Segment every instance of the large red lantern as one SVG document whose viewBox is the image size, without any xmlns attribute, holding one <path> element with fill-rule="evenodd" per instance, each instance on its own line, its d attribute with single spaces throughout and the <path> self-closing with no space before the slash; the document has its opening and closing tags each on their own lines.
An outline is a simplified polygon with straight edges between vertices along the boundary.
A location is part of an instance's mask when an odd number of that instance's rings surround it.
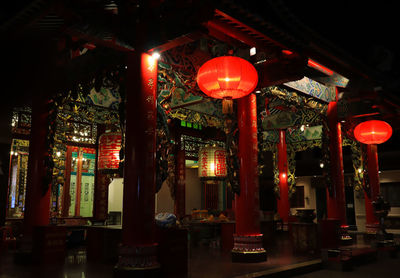
<svg viewBox="0 0 400 278">
<path fill-rule="evenodd" d="M 392 128 L 387 122 L 378 120 L 372 120 L 359 123 L 354 130 L 354 135 L 357 140 L 362 143 L 367 144 L 380 144 L 385 142 L 391 137 L 392 133 Z"/>
<path fill-rule="evenodd" d="M 121 147 L 121 133 L 115 132 L 106 133 L 102 134 L 99 138 L 98 157 L 98 162 L 97 169 L 101 171 L 107 171 L 118 170 L 119 166 L 120 159 L 119 154 Z"/>
<path fill-rule="evenodd" d="M 203 64 L 200 68 L 197 75 L 197 82 L 201 90 L 207 95 L 213 98 L 223 99 L 223 113 L 227 114 L 232 112 L 232 99 L 240 98 L 245 96 L 252 92 L 256 88 L 258 81 L 258 75 L 256 70 L 251 63 L 241 58 L 232 56 L 222 56 L 210 60 Z"/>
</svg>

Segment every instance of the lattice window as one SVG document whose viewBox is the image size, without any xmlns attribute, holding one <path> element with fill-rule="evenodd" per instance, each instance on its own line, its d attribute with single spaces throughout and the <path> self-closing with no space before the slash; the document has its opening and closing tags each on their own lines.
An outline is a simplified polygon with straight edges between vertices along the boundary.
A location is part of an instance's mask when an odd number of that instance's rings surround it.
<svg viewBox="0 0 400 278">
<path fill-rule="evenodd" d="M 28 134 L 30 133 L 31 123 L 31 108 L 27 107 L 23 107 L 21 108 L 15 108 L 13 112 L 11 121 L 12 133 L 23 134 Z"/>
<path fill-rule="evenodd" d="M 219 146 L 225 148 L 225 143 L 220 141 L 212 140 L 208 140 L 197 137 L 186 135 L 181 135 L 181 150 L 185 150 L 185 154 L 186 158 L 196 160 L 198 159 L 198 155 L 200 148 L 201 148 L 207 145 L 214 145 Z"/>
<path fill-rule="evenodd" d="M 66 123 L 66 130 L 65 134 L 67 138 L 68 141 L 70 141 L 82 143 L 95 144 L 96 140 L 97 130 L 97 126 L 94 124 L 85 122 L 70 120 L 69 119 Z"/>
</svg>

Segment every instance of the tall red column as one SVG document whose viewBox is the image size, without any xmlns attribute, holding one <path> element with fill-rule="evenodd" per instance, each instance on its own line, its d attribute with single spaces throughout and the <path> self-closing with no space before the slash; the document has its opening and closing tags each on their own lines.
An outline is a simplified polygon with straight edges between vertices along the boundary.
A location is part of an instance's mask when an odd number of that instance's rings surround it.
<svg viewBox="0 0 400 278">
<path fill-rule="evenodd" d="M 379 169 L 377 147 L 376 143 L 370 145 L 365 145 L 365 147 L 367 158 L 367 165 L 364 165 L 364 167 L 367 167 L 368 171 L 370 190 L 370 194 L 365 193 L 365 198 L 366 220 L 366 233 L 377 233 L 379 225 L 379 219 L 375 216 L 373 207 L 372 202 L 375 201 L 380 193 Z"/>
<path fill-rule="evenodd" d="M 257 131 L 257 114 L 256 97 L 253 93 L 238 100 L 239 147 L 240 175 L 240 195 L 236 197 L 236 233 L 234 237 L 234 247 L 232 251 L 232 261 L 249 261 L 254 262 L 266 260 L 266 253 L 262 246 L 262 234 L 260 234 L 259 209 L 259 195 L 258 172 L 258 154 Z"/>
<path fill-rule="evenodd" d="M 47 118 L 49 114 L 48 105 L 48 100 L 41 97 L 34 98 L 33 103 L 30 139 L 28 164 L 25 206 L 24 217 L 24 238 L 31 238 L 35 226 L 45 226 L 49 224 L 50 212 L 50 183 L 45 185 L 44 180 L 46 172 L 45 164 L 44 163 L 47 152 L 46 146 L 47 130 L 48 125 Z"/>
<path fill-rule="evenodd" d="M 342 226 L 346 226 L 347 223 L 346 218 L 346 207 L 344 188 L 344 174 L 343 165 L 342 144 L 341 125 L 338 121 L 337 108 L 337 101 L 331 101 L 328 106 L 327 116 L 329 131 L 331 170 L 331 181 L 332 183 L 327 190 L 327 214 L 328 218 L 339 220 Z"/>
<path fill-rule="evenodd" d="M 289 194 L 287 177 L 288 171 L 287 150 L 286 141 L 285 130 L 279 130 L 279 139 L 277 147 L 278 149 L 278 157 L 279 183 L 280 194 L 277 202 L 277 206 L 278 212 L 284 224 L 284 227 L 287 227 L 289 216 L 290 209 L 289 202 Z"/>
<path fill-rule="evenodd" d="M 126 113 L 125 153 L 123 203 L 122 241 L 119 260 L 115 271 L 122 276 L 131 271 L 141 272 L 150 271 L 159 267 L 156 257 L 157 245 L 155 237 L 155 223 L 154 216 L 155 212 L 156 154 L 156 117 L 157 61 L 147 54 L 136 51 L 127 54 L 127 90 Z"/>
<path fill-rule="evenodd" d="M 110 182 L 110 177 L 106 174 L 98 170 L 98 157 L 99 151 L 96 151 L 96 163 L 95 167 L 96 171 L 95 176 L 95 188 L 94 192 L 93 215 L 93 221 L 99 222 L 103 222 L 107 219 L 108 209 L 108 189 Z M 105 133 L 107 127 L 103 124 L 97 124 L 97 128 L 96 149 L 99 150 L 99 140 L 100 136 Z"/>
</svg>

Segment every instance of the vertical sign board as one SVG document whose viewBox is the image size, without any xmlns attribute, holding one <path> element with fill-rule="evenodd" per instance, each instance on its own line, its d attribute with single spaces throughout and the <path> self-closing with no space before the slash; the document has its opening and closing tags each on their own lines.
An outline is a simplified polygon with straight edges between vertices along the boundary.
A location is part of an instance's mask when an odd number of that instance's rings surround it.
<svg viewBox="0 0 400 278">
<path fill-rule="evenodd" d="M 108 215 L 108 188 L 110 181 L 110 179 L 107 174 L 102 173 L 98 171 L 96 173 L 97 184 L 96 182 L 95 199 L 95 201 L 93 213 L 93 216 L 96 221 L 104 221 L 107 219 Z"/>
<path fill-rule="evenodd" d="M 119 152 L 121 148 L 121 141 L 122 141 L 120 133 L 104 133 L 99 138 L 99 143 L 98 166 L 98 170 L 105 170 L 118 169 L 120 160 L 119 157 Z"/>
<path fill-rule="evenodd" d="M 177 154 L 177 177 L 176 192 L 175 209 L 175 213 L 179 219 L 185 215 L 185 151 L 183 150 L 179 150 Z"/>
</svg>

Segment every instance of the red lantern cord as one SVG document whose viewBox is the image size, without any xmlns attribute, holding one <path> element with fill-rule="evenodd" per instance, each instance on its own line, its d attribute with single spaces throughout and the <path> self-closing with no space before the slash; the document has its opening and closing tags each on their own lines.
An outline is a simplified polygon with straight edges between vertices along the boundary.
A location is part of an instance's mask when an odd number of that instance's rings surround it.
<svg viewBox="0 0 400 278">
<path fill-rule="evenodd" d="M 391 137 L 392 133 L 392 127 L 387 123 L 383 121 L 375 120 L 371 120 L 358 124 L 354 130 L 354 135 L 357 140 L 362 143 L 367 144 L 380 144 L 385 142 Z"/>
<path fill-rule="evenodd" d="M 242 58 L 231 56 L 221 56 L 208 61 L 200 67 L 197 77 L 197 82 L 201 91 L 212 98 L 223 99 L 223 114 L 232 113 L 232 99 L 240 98 L 245 96 L 252 92 L 256 88 L 258 81 L 258 75 L 256 70 L 252 64 Z"/>
</svg>

